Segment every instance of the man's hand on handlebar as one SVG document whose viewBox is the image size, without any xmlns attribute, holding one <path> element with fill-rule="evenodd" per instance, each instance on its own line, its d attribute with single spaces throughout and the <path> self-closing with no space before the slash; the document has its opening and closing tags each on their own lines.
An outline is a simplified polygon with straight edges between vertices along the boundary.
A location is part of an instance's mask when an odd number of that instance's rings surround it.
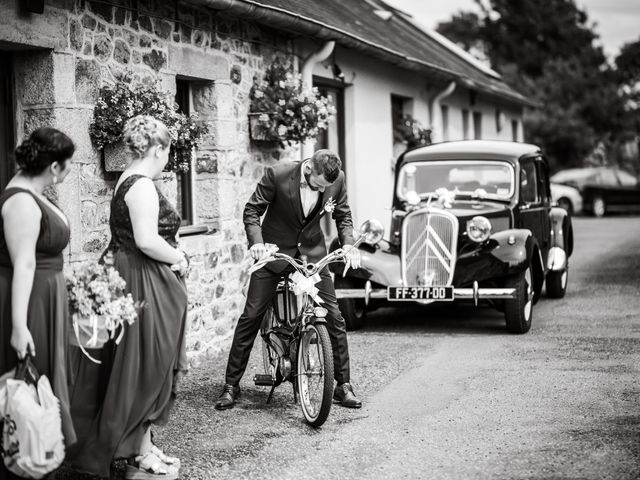
<svg viewBox="0 0 640 480">
<path fill-rule="evenodd" d="M 252 258 L 256 261 L 260 260 L 269 254 L 268 250 L 264 243 L 256 243 L 250 247 L 249 252 Z"/>
<path fill-rule="evenodd" d="M 349 268 L 356 269 L 360 268 L 361 260 L 360 250 L 352 245 L 345 245 L 342 250 L 343 250 L 344 254 L 345 267 L 343 271 L 343 277 L 345 276 Z"/>
</svg>

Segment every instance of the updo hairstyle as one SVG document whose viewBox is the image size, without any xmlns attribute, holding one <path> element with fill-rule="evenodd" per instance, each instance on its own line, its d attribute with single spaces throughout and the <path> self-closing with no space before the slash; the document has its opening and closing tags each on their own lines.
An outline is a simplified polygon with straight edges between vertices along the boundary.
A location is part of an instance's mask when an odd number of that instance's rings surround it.
<svg viewBox="0 0 640 480">
<path fill-rule="evenodd" d="M 55 128 L 43 127 L 36 130 L 15 149 L 15 156 L 16 162 L 21 172 L 27 175 L 32 176 L 39 175 L 54 162 L 58 162 L 63 169 L 67 160 L 72 157 L 75 150 L 75 146 L 71 139 L 65 134 Z"/>
<path fill-rule="evenodd" d="M 138 115 L 128 120 L 125 125 L 123 134 L 125 144 L 130 151 L 138 157 L 143 157 L 150 148 L 160 143 L 165 149 L 170 145 L 171 139 L 168 129 L 164 123 L 148 115 Z"/>
</svg>

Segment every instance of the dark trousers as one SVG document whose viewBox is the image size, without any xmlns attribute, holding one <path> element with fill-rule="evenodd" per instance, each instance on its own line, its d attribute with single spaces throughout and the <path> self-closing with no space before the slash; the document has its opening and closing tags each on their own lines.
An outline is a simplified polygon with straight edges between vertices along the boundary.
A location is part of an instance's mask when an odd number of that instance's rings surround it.
<svg viewBox="0 0 640 480">
<path fill-rule="evenodd" d="M 264 267 L 252 274 L 250 281 L 244 310 L 237 323 L 226 369 L 226 384 L 237 385 L 244 374 L 256 336 L 259 330 L 264 313 L 272 301 L 279 281 L 282 277 L 283 273 L 273 273 Z M 349 356 L 345 322 L 339 310 L 332 280 L 326 267 L 320 274 L 321 282 L 316 285 L 319 290 L 319 295 L 323 301 L 322 306 L 328 310 L 327 319 L 327 328 L 332 344 L 334 363 L 334 377 L 338 384 L 350 381 Z"/>
</svg>

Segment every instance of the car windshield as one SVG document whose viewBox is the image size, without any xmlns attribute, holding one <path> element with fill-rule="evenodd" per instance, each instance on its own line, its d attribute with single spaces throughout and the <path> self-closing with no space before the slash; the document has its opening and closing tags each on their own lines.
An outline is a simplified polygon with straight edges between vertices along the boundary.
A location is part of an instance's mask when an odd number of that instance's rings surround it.
<svg viewBox="0 0 640 480">
<path fill-rule="evenodd" d="M 442 187 L 461 196 L 484 197 L 502 200 L 508 200 L 514 195 L 514 169 L 509 163 L 498 161 L 470 161 L 458 160 L 456 161 L 441 161 L 415 162 L 403 166 L 399 174 L 397 189 L 398 197 L 406 200 L 409 192 L 415 192 L 423 199 Z"/>
</svg>

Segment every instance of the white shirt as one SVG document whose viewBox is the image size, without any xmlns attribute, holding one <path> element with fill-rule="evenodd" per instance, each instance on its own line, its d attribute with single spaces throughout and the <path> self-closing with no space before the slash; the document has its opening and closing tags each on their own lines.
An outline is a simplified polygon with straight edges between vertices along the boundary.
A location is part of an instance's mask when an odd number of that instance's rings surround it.
<svg viewBox="0 0 640 480">
<path fill-rule="evenodd" d="M 308 161 L 305 161 L 301 168 L 301 178 L 300 195 L 302 206 L 304 216 L 307 217 L 317 203 L 319 194 L 319 191 L 311 189 L 307 184 L 306 179 L 304 173 L 306 165 Z"/>
</svg>

